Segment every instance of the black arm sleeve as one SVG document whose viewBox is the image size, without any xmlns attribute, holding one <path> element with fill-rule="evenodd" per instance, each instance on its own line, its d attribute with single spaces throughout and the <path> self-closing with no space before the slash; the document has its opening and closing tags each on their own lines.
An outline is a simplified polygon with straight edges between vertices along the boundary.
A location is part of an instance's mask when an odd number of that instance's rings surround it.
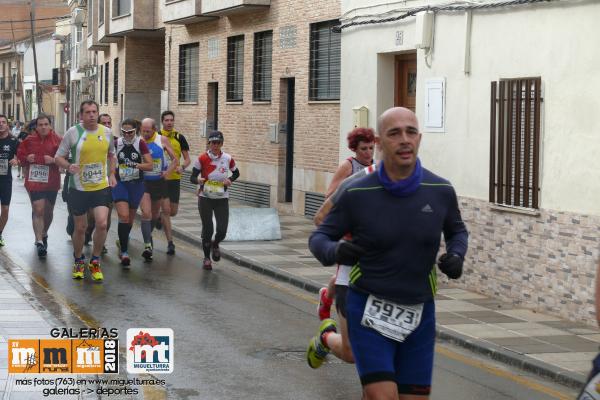
<svg viewBox="0 0 600 400">
<path fill-rule="evenodd" d="M 183 151 L 189 151 L 190 149 L 189 145 L 184 135 L 179 134 L 179 139 L 182 152 Z"/>
<path fill-rule="evenodd" d="M 232 176 L 229 178 L 231 182 L 233 182 L 237 179 L 238 179 L 240 175 L 239 168 L 237 168 L 233 171 L 232 172 Z"/>
<path fill-rule="evenodd" d="M 456 194 L 453 188 L 452 188 L 449 194 L 450 196 L 449 200 L 450 204 L 449 209 L 444 222 L 443 229 L 447 252 L 457 254 L 464 259 L 468 248 L 468 232 L 464 223 L 461 217 Z"/>
<path fill-rule="evenodd" d="M 194 184 L 198 184 L 198 177 L 201 171 L 199 169 L 195 168 L 193 168 L 192 171 L 190 178 L 190 182 Z"/>
</svg>

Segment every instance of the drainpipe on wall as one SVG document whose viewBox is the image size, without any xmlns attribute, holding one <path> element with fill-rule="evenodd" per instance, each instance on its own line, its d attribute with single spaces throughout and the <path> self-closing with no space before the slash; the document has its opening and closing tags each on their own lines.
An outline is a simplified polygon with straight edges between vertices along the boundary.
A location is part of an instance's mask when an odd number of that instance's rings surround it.
<svg viewBox="0 0 600 400">
<path fill-rule="evenodd" d="M 463 69 L 464 73 L 468 75 L 470 72 L 470 55 L 471 41 L 472 11 L 468 10 L 465 14 L 465 36 L 464 59 L 464 65 Z"/>
<path fill-rule="evenodd" d="M 171 58 L 172 36 L 172 25 L 169 30 L 168 49 L 168 64 L 167 91 L 167 110 L 170 110 L 170 98 L 171 76 Z"/>
</svg>

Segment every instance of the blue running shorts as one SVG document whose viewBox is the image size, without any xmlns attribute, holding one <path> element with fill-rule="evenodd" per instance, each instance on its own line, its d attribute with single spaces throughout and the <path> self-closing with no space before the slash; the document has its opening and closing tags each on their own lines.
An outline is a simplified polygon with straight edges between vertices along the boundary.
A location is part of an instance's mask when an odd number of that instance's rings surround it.
<svg viewBox="0 0 600 400">
<path fill-rule="evenodd" d="M 361 322 L 368 294 L 349 288 L 346 301 L 346 309 L 350 341 L 355 360 L 356 368 L 363 386 L 372 383 L 387 381 L 396 381 L 399 394 L 426 395 L 430 394 L 434 356 L 435 334 L 435 307 L 433 299 L 424 304 L 422 318 L 419 326 L 402 343 L 385 337 L 373 329 L 362 326 Z"/>
<path fill-rule="evenodd" d="M 128 203 L 130 209 L 137 209 L 140 203 L 145 190 L 144 181 L 134 182 L 126 182 L 118 181 L 117 185 L 112 189 L 112 194 L 113 202 L 118 202 L 123 201 Z"/>
</svg>

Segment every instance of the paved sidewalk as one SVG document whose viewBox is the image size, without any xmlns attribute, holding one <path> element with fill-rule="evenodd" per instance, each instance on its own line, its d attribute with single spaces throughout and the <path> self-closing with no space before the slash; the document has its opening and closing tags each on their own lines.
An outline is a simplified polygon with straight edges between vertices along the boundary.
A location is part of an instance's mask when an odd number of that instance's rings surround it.
<svg viewBox="0 0 600 400">
<path fill-rule="evenodd" d="M 0 274 L 0 399 L 38 399 L 43 398 L 42 389 L 54 387 L 50 385 L 28 386 L 21 386 L 16 384 L 16 379 L 27 378 L 45 378 L 52 379 L 63 375 L 49 374 L 8 374 L 8 355 L 7 340 L 11 338 L 18 339 L 31 339 L 50 338 L 49 332 L 52 327 L 58 326 L 49 312 L 36 302 L 34 296 L 15 279 L 6 269 L 2 268 Z M 74 395 L 62 395 L 61 399 L 76 399 L 81 398 Z M 22 278 L 28 280 L 27 275 L 23 274 Z"/>
<path fill-rule="evenodd" d="M 572 387 L 580 387 L 591 367 L 591 361 L 597 353 L 600 343 L 600 330 L 594 327 L 578 324 L 503 303 L 480 294 L 442 284 L 436 298 L 436 312 L 439 339 L 446 340 L 499 360 L 549 378 Z M 308 237 L 314 228 L 311 221 L 301 216 L 280 216 L 282 240 L 251 242 L 224 242 L 221 247 L 223 256 L 243 266 L 296 285 L 314 293 L 321 287 L 326 285 L 330 277 L 335 271 L 334 267 L 323 267 L 311 254 L 307 246 Z M 174 234 L 180 238 L 200 246 L 201 225 L 197 208 L 197 200 L 194 193 L 182 191 L 179 215 L 173 219 Z M 243 206 L 232 202 L 233 207 Z"/>
</svg>

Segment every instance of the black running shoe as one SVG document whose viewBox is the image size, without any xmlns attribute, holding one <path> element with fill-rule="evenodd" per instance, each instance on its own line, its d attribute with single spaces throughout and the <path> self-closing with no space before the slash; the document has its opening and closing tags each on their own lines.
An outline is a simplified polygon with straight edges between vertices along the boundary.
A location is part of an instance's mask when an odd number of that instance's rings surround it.
<svg viewBox="0 0 600 400">
<path fill-rule="evenodd" d="M 142 252 L 142 256 L 145 260 L 147 262 L 152 261 L 153 257 L 153 250 L 151 245 L 146 243 L 144 251 Z"/>
<path fill-rule="evenodd" d="M 167 254 L 170 255 L 174 255 L 175 253 L 175 246 L 173 242 L 171 240 L 168 244 L 167 250 Z"/>
<path fill-rule="evenodd" d="M 212 260 L 216 262 L 220 261 L 221 255 L 220 251 L 219 246 L 217 243 L 213 243 L 212 248 Z"/>
<path fill-rule="evenodd" d="M 45 248 L 47 249 L 48 241 L 48 236 L 46 235 L 47 236 L 43 236 L 42 241 Z"/>
<path fill-rule="evenodd" d="M 37 250 L 37 254 L 39 258 L 45 258 L 47 254 L 47 252 L 46 248 L 43 243 L 39 242 L 38 242 L 36 243 L 35 243 Z"/>
</svg>

